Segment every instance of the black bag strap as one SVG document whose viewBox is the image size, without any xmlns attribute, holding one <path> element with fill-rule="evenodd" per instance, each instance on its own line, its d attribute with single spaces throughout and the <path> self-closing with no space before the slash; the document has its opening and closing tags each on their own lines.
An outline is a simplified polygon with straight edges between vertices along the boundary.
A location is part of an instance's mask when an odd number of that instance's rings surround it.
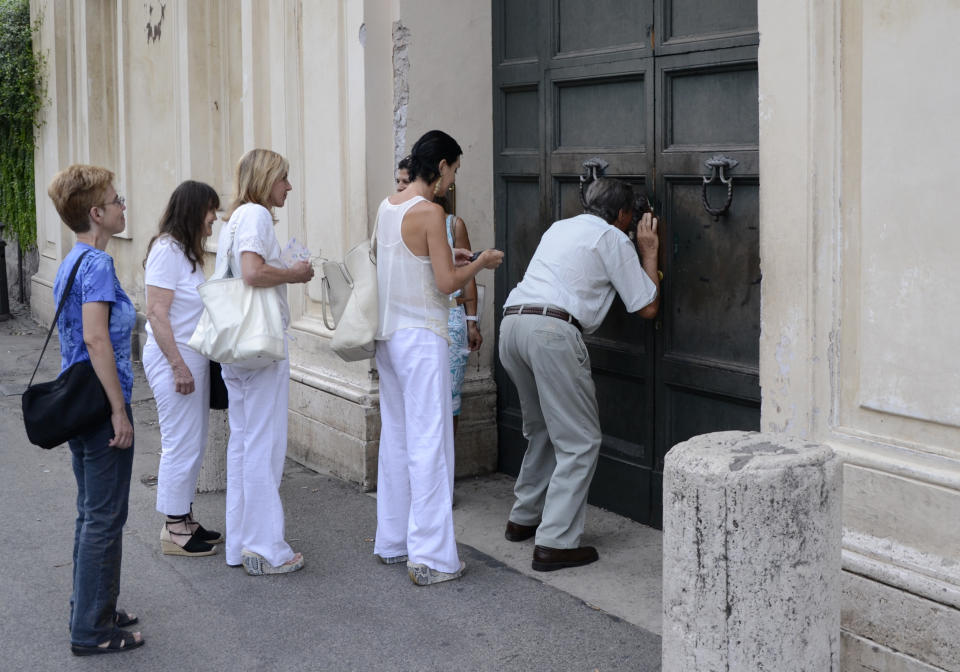
<svg viewBox="0 0 960 672">
<path fill-rule="evenodd" d="M 27 388 L 31 387 L 43 356 L 59 317 L 71 290 L 83 258 L 91 251 L 87 250 L 82 253 L 72 269 L 51 325 L 37 364 L 29 382 Z"/>
</svg>

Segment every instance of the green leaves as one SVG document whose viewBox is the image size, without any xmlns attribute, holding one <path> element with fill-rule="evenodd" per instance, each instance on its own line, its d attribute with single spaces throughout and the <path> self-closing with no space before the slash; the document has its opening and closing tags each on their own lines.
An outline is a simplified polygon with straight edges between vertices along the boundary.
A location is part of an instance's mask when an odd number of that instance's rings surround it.
<svg viewBox="0 0 960 672">
<path fill-rule="evenodd" d="M 35 131 L 42 125 L 39 116 L 46 102 L 46 56 L 33 51 L 33 37 L 39 30 L 42 20 L 41 14 L 32 25 L 30 21 L 29 0 L 0 0 L 0 219 L 6 226 L 5 232 L 14 234 L 22 250 L 26 250 L 36 243 L 36 227 L 34 177 L 34 151 L 36 143 Z"/>
</svg>

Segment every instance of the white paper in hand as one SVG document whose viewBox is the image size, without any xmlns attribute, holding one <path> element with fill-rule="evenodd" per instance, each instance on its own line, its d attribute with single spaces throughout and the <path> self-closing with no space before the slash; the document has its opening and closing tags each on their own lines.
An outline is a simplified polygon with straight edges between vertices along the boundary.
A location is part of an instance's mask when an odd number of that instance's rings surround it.
<svg viewBox="0 0 960 672">
<path fill-rule="evenodd" d="M 311 257 L 309 250 L 295 238 L 291 238 L 287 244 L 281 252 L 280 259 L 286 268 L 290 268 L 296 263 L 302 261 L 309 261 Z"/>
</svg>

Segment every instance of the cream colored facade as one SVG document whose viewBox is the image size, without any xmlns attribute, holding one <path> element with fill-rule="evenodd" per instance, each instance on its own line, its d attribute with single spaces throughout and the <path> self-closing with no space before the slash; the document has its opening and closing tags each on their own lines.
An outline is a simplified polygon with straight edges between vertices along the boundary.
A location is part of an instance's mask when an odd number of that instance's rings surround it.
<svg viewBox="0 0 960 672">
<path fill-rule="evenodd" d="M 290 158 L 293 190 L 276 228 L 281 243 L 291 237 L 304 241 L 314 254 L 337 258 L 367 235 L 380 200 L 392 191 L 396 155 L 426 130 L 442 127 L 457 138 L 465 151 L 458 180 L 458 213 L 469 223 L 474 247 L 493 246 L 492 206 L 490 10 L 479 3 L 461 3 L 463 11 L 443 13 L 454 30 L 430 39 L 403 38 L 437 30 L 430 3 L 382 0 L 369 2 L 220 0 L 153 2 L 100 0 L 44 2 L 33 2 L 33 13 L 43 12 L 41 43 L 49 51 L 51 99 L 36 161 L 40 270 L 33 279 L 35 314 L 47 321 L 53 314 L 50 286 L 60 260 L 73 244 L 73 236 L 60 222 L 44 190 L 55 171 L 74 162 L 96 163 L 116 170 L 118 190 L 128 198 L 127 230 L 109 245 L 121 281 L 138 307 L 144 307 L 142 259 L 170 191 L 184 178 L 212 183 L 226 203 L 231 197 L 234 165 L 245 150 L 266 146 Z M 319 279 L 306 286 L 290 286 L 289 295 L 294 319 L 291 330 L 290 455 L 304 464 L 374 488 L 379 424 L 376 374 L 371 362 L 344 364 L 328 347 L 330 333 L 322 322 Z M 468 363 L 463 419 L 458 436 L 457 474 L 483 473 L 495 469 L 495 392 L 491 372 L 494 337 L 490 305 L 481 329 L 487 344 Z M 492 288 L 492 274 L 484 270 L 479 281 Z M 410 93 L 395 102 L 394 89 Z"/>
<path fill-rule="evenodd" d="M 960 62 L 960 4 L 946 0 L 816 1 L 789 3 L 759 1 L 760 49 L 761 257 L 763 280 L 761 357 L 762 427 L 828 443 L 844 457 L 844 670 L 960 670 L 960 402 L 960 292 L 960 268 L 954 259 L 960 236 L 952 210 L 955 159 L 960 140 L 955 111 L 960 105 L 960 89 L 940 73 L 944 64 Z"/>
<path fill-rule="evenodd" d="M 960 61 L 960 6 L 955 1 L 759 0 L 760 55 L 762 332 L 760 348 L 763 428 L 828 443 L 844 457 L 844 670 L 856 671 L 960 670 L 960 368 L 960 267 L 955 260 L 960 234 L 952 213 L 960 90 L 941 67 Z M 110 244 L 121 281 L 139 307 L 144 303 L 141 260 L 169 192 L 184 178 L 205 180 L 229 200 L 233 166 L 244 150 L 263 145 L 289 156 L 294 191 L 280 215 L 279 238 L 298 237 L 315 253 L 336 258 L 367 234 L 378 203 L 392 188 L 394 160 L 425 130 L 442 127 L 457 138 L 465 150 L 456 201 L 477 248 L 493 245 L 491 4 L 469 0 L 152 0 L 33 0 L 34 12 L 44 11 L 41 46 L 49 50 L 51 104 L 36 160 L 40 269 L 33 281 L 33 307 L 42 320 L 52 317 L 50 288 L 57 265 L 73 241 L 44 194 L 55 170 L 74 162 L 94 162 L 116 169 L 119 192 L 129 197 L 128 230 Z M 375 485 L 378 421 L 376 375 L 369 363 L 345 364 L 330 353 L 315 283 L 292 288 L 290 454 L 303 463 L 370 488 Z M 492 292 L 488 290 L 483 349 L 469 364 L 463 420 L 458 437 L 458 474 L 479 473 L 496 467 Z"/>
</svg>

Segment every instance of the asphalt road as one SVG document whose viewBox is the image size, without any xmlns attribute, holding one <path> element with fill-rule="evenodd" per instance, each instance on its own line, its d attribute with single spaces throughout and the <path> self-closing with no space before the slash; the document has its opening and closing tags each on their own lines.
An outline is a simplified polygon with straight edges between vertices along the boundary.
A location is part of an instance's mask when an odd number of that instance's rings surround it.
<svg viewBox="0 0 960 672">
<path fill-rule="evenodd" d="M 467 545 L 459 547 L 468 569 L 462 580 L 420 588 L 410 583 L 404 565 L 383 566 L 374 559 L 375 501 L 348 484 L 288 462 L 281 493 L 286 511 L 287 538 L 306 558 L 305 570 L 290 575 L 253 577 L 225 565 L 222 553 L 205 559 L 162 556 L 158 545 L 162 517 L 155 510 L 154 478 L 159 457 L 159 432 L 150 391 L 138 369 L 134 398 L 136 440 L 129 520 L 125 529 L 120 606 L 138 614 L 146 645 L 126 653 L 77 659 L 70 654 L 67 624 L 76 489 L 66 445 L 48 451 L 29 445 L 23 430 L 19 396 L 31 374 L 46 332 L 19 310 L 14 319 L 0 325 L 0 545 L 3 567 L 0 571 L 0 671 L 142 670 L 147 671 L 255 670 L 526 671 L 660 670 L 660 638 L 508 567 Z M 222 530 L 224 498 L 215 493 L 198 495 L 194 512 L 205 525 Z M 54 336 L 37 380 L 50 380 L 58 370 L 58 347 Z"/>
</svg>

